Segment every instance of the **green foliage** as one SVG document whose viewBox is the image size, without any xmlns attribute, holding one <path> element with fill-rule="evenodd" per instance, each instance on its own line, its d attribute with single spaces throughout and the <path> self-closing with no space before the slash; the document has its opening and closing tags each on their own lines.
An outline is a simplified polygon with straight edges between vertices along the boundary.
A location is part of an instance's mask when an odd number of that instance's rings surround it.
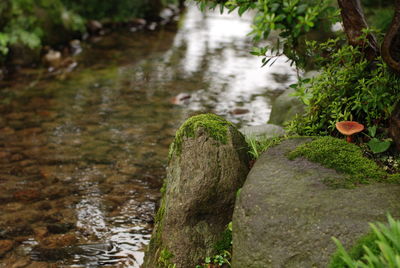
<svg viewBox="0 0 400 268">
<path fill-rule="evenodd" d="M 14 45 L 21 45 L 33 49 L 40 47 L 43 39 L 49 34 L 45 29 L 48 24 L 56 25 L 61 28 L 72 31 L 84 31 L 84 20 L 78 15 L 66 9 L 60 0 L 7 0 L 4 2 L 0 3 L 0 12 L 3 16 L 0 26 L 0 52 L 4 57 L 9 51 L 9 46 Z"/>
<path fill-rule="evenodd" d="M 359 184 L 366 184 L 374 182 L 384 182 L 388 175 L 373 161 L 363 156 L 361 149 L 354 144 L 348 143 L 346 141 L 328 136 L 324 137 L 317 138 L 311 142 L 302 145 L 297 148 L 288 155 L 289 159 L 293 159 L 302 156 L 313 162 L 321 163 L 325 167 L 334 169 L 343 174 L 347 174 L 342 181 L 331 179 L 328 178 L 327 183 L 332 186 L 337 187 L 343 187 L 348 188 L 353 187 Z"/>
<path fill-rule="evenodd" d="M 361 259 L 364 255 L 366 253 L 364 248 L 365 246 L 369 248 L 374 254 L 378 254 L 379 252 L 379 248 L 375 241 L 379 238 L 372 232 L 371 232 L 366 235 L 365 235 L 358 239 L 354 246 L 349 250 L 348 255 L 353 259 Z M 330 268 L 344 268 L 348 266 L 346 264 L 342 257 L 342 253 L 338 249 L 333 255 L 330 262 L 329 267 Z M 333 240 L 336 241 L 338 240 Z"/>
<path fill-rule="evenodd" d="M 30 48 L 37 48 L 40 44 L 40 40 L 43 34 L 41 30 L 37 25 L 37 18 L 34 17 L 33 10 L 34 4 L 33 0 L 18 0 L 10 1 L 10 0 L 0 4 L 2 6 L 3 24 L 1 29 L 0 27 L 0 50 L 3 55 L 6 55 L 9 50 L 7 46 L 20 43 L 27 46 Z"/>
<path fill-rule="evenodd" d="M 224 232 L 222 233 L 222 237 L 219 241 L 218 240 L 214 246 L 215 251 L 219 253 L 221 253 L 225 251 L 229 251 L 231 249 L 232 245 L 232 223 L 231 221 L 228 225 L 228 226 Z"/>
<path fill-rule="evenodd" d="M 316 58 L 322 67 L 320 75 L 310 79 L 300 81 L 295 87 L 297 96 L 307 105 L 304 117 L 298 117 L 288 125 L 288 130 L 302 135 L 337 135 L 335 128 L 335 122 L 348 120 L 357 121 L 368 127 L 376 125 L 385 127 L 386 122 L 394 108 L 394 106 L 400 95 L 400 79 L 389 71 L 387 66 L 379 59 L 372 65 L 366 60 L 358 49 L 348 45 L 341 46 L 340 40 L 336 38 L 318 46 L 315 42 L 310 42 L 310 50 L 319 50 L 322 56 Z"/>
<path fill-rule="evenodd" d="M 334 255 L 329 267 L 332 268 L 347 268 L 377 268 L 384 267 L 393 268 L 400 267 L 400 221 L 394 219 L 388 214 L 388 226 L 382 223 L 370 224 L 370 226 L 373 232 L 359 240 L 355 247 L 348 253 L 337 239 L 333 238 L 338 248 L 337 252 Z"/>
<path fill-rule="evenodd" d="M 133 18 L 141 18 L 150 16 L 156 16 L 163 7 L 169 4 L 177 4 L 177 0 L 121 0 L 117 1 L 101 0 L 87 0 L 83 1 L 79 0 L 62 0 L 65 6 L 84 17 L 88 19 L 102 20 L 117 22 L 123 22 Z"/>
<path fill-rule="evenodd" d="M 106 19 L 114 21 L 123 21 L 130 18 L 139 17 L 144 17 L 147 7 L 149 1 L 137 0 L 122 0 L 118 1 L 100 0 L 87 0 L 83 1 L 77 0 L 62 0 L 65 6 L 77 13 L 88 19 L 102 20 Z"/>
<path fill-rule="evenodd" d="M 394 10 L 392 6 L 387 8 L 373 8 L 372 11 L 372 15 L 368 16 L 371 26 L 382 31 L 386 32 L 392 20 L 394 14 Z"/>
<path fill-rule="evenodd" d="M 368 130 L 369 135 L 365 135 L 367 136 L 371 139 L 370 140 L 367 144 L 370 150 L 375 154 L 382 153 L 386 151 L 390 148 L 392 141 L 393 140 L 389 138 L 381 140 L 378 138 L 377 131 L 377 126 L 371 126 L 373 127 L 369 127 Z"/>
<path fill-rule="evenodd" d="M 231 267 L 230 260 L 231 262 L 232 253 L 231 255 L 232 247 L 232 222 L 230 222 L 225 230 L 222 235 L 222 239 L 215 244 L 214 248 L 217 253 L 217 254 L 212 257 L 207 257 L 204 259 L 204 263 L 201 265 L 196 265 L 196 268 L 222 267 Z"/>
<path fill-rule="evenodd" d="M 367 144 L 373 153 L 381 153 L 387 151 L 391 145 L 391 140 L 384 140 L 382 141 L 376 138 L 372 138 Z"/>
<path fill-rule="evenodd" d="M 218 116 L 214 114 L 200 114 L 187 119 L 177 131 L 173 142 L 170 147 L 169 158 L 171 158 L 172 154 L 176 152 L 178 155 L 181 153 L 181 149 L 182 143 L 185 138 L 194 138 L 196 134 L 197 129 L 202 128 L 210 137 L 219 142 L 226 145 L 227 139 L 227 132 L 229 127 L 236 128 L 233 124 Z"/>
<path fill-rule="evenodd" d="M 213 9 L 219 5 L 221 12 L 226 8 L 231 12 L 237 9 L 240 16 L 248 10 L 253 9 L 257 11 L 254 21 L 253 28 L 251 34 L 256 42 L 268 38 L 272 31 L 278 31 L 279 35 L 272 46 L 268 45 L 254 48 L 252 54 L 263 57 L 263 66 L 267 64 L 274 58 L 282 54 L 282 47 L 285 55 L 295 62 L 297 66 L 301 66 L 305 65 L 305 60 L 304 56 L 299 54 L 299 41 L 302 36 L 316 28 L 324 22 L 327 27 L 338 20 L 338 9 L 330 6 L 331 0 L 310 0 L 306 1 L 294 0 L 257 0 L 259 1 L 243 0 L 211 1 L 206 0 L 196 0 L 203 11 L 207 6 Z"/>
<path fill-rule="evenodd" d="M 123 0 L 119 1 L 97 0 L 1 0 L 0 3 L 0 60 L 5 58 L 9 51 L 10 46 L 16 45 L 23 46 L 33 49 L 40 48 L 43 42 L 54 39 L 52 35 L 57 34 L 61 35 L 73 32 L 85 32 L 85 21 L 88 19 L 96 19 L 116 22 L 125 21 L 131 18 L 142 17 L 148 14 L 153 13 L 158 14 L 161 8 L 168 3 L 174 2 L 176 0 Z"/>
<path fill-rule="evenodd" d="M 279 137 L 269 138 L 263 138 L 263 139 L 251 137 L 246 137 L 246 142 L 248 143 L 250 150 L 249 152 L 253 159 L 258 159 L 261 154 L 271 147 L 276 145 L 282 142 L 283 138 Z"/>
<path fill-rule="evenodd" d="M 175 256 L 167 249 L 162 249 L 160 253 L 160 255 L 158 261 L 159 267 L 168 268 L 175 268 L 176 266 L 176 264 L 171 263 L 171 259 Z"/>
</svg>

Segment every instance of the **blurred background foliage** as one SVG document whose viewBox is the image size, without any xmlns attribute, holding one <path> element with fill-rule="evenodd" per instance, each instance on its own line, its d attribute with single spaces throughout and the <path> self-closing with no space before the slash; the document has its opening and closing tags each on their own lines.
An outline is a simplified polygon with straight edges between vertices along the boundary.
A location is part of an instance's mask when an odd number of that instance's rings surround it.
<svg viewBox="0 0 400 268">
<path fill-rule="evenodd" d="M 80 37 L 86 30 L 86 23 L 90 20 L 96 20 L 109 23 L 120 22 L 126 22 L 133 18 L 143 18 L 151 20 L 155 20 L 162 8 L 170 4 L 176 4 L 177 0 L 120 0 L 116 1 L 104 0 L 0 0 L 0 63 L 5 61 L 9 57 L 22 50 L 37 54 L 43 44 L 52 46 L 67 42 L 73 38 Z M 392 5 L 394 0 L 362 0 L 370 24 L 374 27 L 384 31 L 388 26 L 393 13 Z M 301 35 L 302 31 L 306 32 L 316 24 L 320 25 L 319 17 L 327 17 L 324 10 L 315 10 L 321 1 L 308 0 L 304 6 L 313 5 L 314 9 L 309 9 L 304 9 L 306 19 L 303 24 L 296 21 L 290 22 L 294 26 L 289 28 L 289 32 L 285 34 L 289 44 L 293 34 L 292 42 L 297 42 L 298 35 Z M 255 1 L 238 1 L 234 0 L 227 3 L 233 3 L 232 7 L 239 3 L 242 12 L 257 5 Z M 279 17 L 254 24 L 264 28 L 273 23 L 279 26 L 276 21 Z M 261 37 L 265 33 L 265 29 L 255 29 L 254 35 Z M 301 58 L 297 59 L 295 53 L 291 57 L 301 65 Z M 326 0 L 331 2 L 333 6 L 337 7 L 336 0 Z M 281 0 L 271 1 L 273 5 Z M 259 51 L 258 54 L 264 54 L 266 51 Z M 256 15 L 255 20 L 261 20 Z M 244 2 L 249 3 L 243 6 Z M 318 14 L 313 14 L 313 10 Z"/>
<path fill-rule="evenodd" d="M 101 22 L 125 22 L 133 18 L 145 18 L 150 20 L 156 19 L 161 9 L 167 5 L 174 2 L 174 0 L 120 0 L 116 1 L 102 0 L 0 0 L 0 62 L 4 62 L 6 58 L 23 47 L 24 50 L 29 50 L 34 53 L 38 53 L 42 45 L 56 45 L 80 36 L 86 31 L 86 23 L 90 20 L 98 20 Z"/>
</svg>

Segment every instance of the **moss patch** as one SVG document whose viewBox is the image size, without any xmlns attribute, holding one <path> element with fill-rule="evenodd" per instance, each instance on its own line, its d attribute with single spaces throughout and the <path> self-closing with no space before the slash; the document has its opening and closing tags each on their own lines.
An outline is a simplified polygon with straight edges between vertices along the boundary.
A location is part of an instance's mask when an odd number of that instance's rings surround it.
<svg viewBox="0 0 400 268">
<path fill-rule="evenodd" d="M 163 261 L 166 258 L 162 258 L 159 254 L 163 253 L 164 249 L 160 252 L 159 250 L 163 247 L 162 238 L 163 224 L 163 220 L 165 212 L 165 206 L 166 206 L 165 202 L 166 196 L 165 198 L 166 188 L 166 183 L 164 180 L 164 183 L 161 189 L 162 195 L 160 203 L 160 206 L 156 214 L 154 219 L 155 221 L 154 229 L 150 239 L 149 246 L 147 254 L 151 253 L 155 256 L 159 257 L 156 257 L 158 267 L 159 265 L 160 267 L 160 257 Z M 167 266 L 163 265 L 165 266 L 163 267 L 169 267 Z M 145 261 L 146 263 L 146 258 Z M 150 266 L 145 266 L 148 267 Z"/>
<path fill-rule="evenodd" d="M 311 142 L 302 145 L 297 148 L 288 155 L 288 159 L 292 159 L 302 156 L 313 162 L 321 163 L 325 167 L 334 169 L 341 173 L 347 174 L 342 180 L 336 179 L 326 179 L 327 184 L 336 187 L 341 187 L 350 188 L 360 184 L 368 184 L 373 182 L 394 181 L 395 177 L 388 181 L 388 174 L 373 161 L 363 156 L 361 149 L 355 145 L 339 139 L 328 136 L 317 138 Z"/>
<path fill-rule="evenodd" d="M 177 266 L 171 262 L 171 259 L 175 256 L 166 248 L 165 248 L 161 250 L 160 255 L 158 259 L 158 266 L 161 267 L 170 268 L 174 268 Z"/>
<path fill-rule="evenodd" d="M 173 142 L 170 147 L 169 158 L 175 153 L 179 155 L 182 150 L 182 143 L 185 138 L 195 138 L 196 130 L 200 128 L 204 129 L 210 137 L 219 142 L 223 144 L 227 144 L 227 133 L 229 127 L 235 127 L 233 124 L 218 116 L 214 114 L 201 114 L 192 117 L 185 121 L 182 125 L 177 131 Z"/>
<path fill-rule="evenodd" d="M 214 249 L 218 254 L 223 252 L 226 251 L 230 251 L 232 247 L 232 231 L 228 229 L 226 229 L 222 234 L 222 236 L 220 240 L 215 243 L 214 248 Z"/>
<path fill-rule="evenodd" d="M 379 255 L 380 251 L 378 244 L 375 242 L 379 239 L 378 238 L 376 234 L 372 232 L 371 232 L 359 239 L 349 252 L 348 252 L 350 257 L 355 260 L 360 260 L 366 253 L 364 246 L 368 247 L 371 251 L 377 255 Z M 340 268 L 349 267 L 341 257 L 340 251 L 336 251 L 333 255 L 328 267 L 331 268 Z"/>
</svg>

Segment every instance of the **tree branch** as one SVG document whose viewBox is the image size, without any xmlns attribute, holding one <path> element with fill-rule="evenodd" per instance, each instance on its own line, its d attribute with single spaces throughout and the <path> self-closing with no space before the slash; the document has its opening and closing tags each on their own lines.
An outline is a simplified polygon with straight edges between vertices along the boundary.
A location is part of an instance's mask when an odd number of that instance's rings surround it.
<svg viewBox="0 0 400 268">
<path fill-rule="evenodd" d="M 390 68 L 398 74 L 400 74 L 400 0 L 395 0 L 395 13 L 391 24 L 386 34 L 381 48 L 382 58 Z"/>
<path fill-rule="evenodd" d="M 360 47 L 365 54 L 367 59 L 372 61 L 379 55 L 379 51 L 376 39 L 374 35 L 368 34 L 367 38 L 368 42 L 363 41 L 365 40 L 360 40 L 360 38 L 363 34 L 362 30 L 368 28 L 361 5 L 360 0 L 338 0 L 338 3 L 341 10 L 341 15 L 343 22 L 344 29 L 348 39 L 350 45 Z"/>
</svg>

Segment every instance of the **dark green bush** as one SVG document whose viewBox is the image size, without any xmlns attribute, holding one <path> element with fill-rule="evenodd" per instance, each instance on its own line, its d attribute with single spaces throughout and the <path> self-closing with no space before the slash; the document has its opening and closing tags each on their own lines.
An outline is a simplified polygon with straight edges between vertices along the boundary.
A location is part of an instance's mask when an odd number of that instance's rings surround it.
<svg viewBox="0 0 400 268">
<path fill-rule="evenodd" d="M 364 59 L 359 49 L 348 45 L 340 46 L 340 39 L 335 39 L 323 44 L 317 47 L 315 43 L 311 42 L 311 50 L 320 49 L 323 56 L 319 58 L 321 67 L 321 74 L 313 78 L 304 80 L 295 86 L 297 96 L 307 105 L 305 116 L 299 117 L 288 124 L 289 131 L 303 135 L 337 135 L 335 128 L 335 122 L 347 120 L 357 121 L 367 127 L 376 126 L 386 127 L 387 120 L 400 96 L 400 79 L 391 73 L 386 65 L 379 59 L 373 64 Z"/>
<path fill-rule="evenodd" d="M 123 21 L 130 18 L 138 17 L 142 17 L 149 11 L 148 9 L 151 5 L 151 0 L 121 0 L 117 1 L 101 0 L 62 0 L 63 4 L 70 9 L 79 14 L 85 18 L 90 19 L 101 20 L 108 19 L 114 21 Z"/>
<path fill-rule="evenodd" d="M 10 48 L 15 45 L 26 47 L 32 49 L 40 48 L 43 43 L 53 45 L 66 41 L 74 36 L 74 33 L 80 33 L 85 31 L 85 22 L 89 19 L 94 19 L 111 22 L 119 22 L 138 17 L 155 17 L 166 4 L 176 1 L 174 0 L 121 0 L 117 1 L 101 0 L 0 0 L 0 61 L 3 61 L 9 52 Z"/>
<path fill-rule="evenodd" d="M 40 47 L 41 43 L 45 39 L 49 40 L 51 35 L 55 33 L 62 35 L 64 31 L 79 32 L 85 30 L 83 18 L 67 9 L 65 7 L 60 0 L 3 0 L 0 4 L 0 12 L 1 16 L 0 23 L 0 53 L 3 58 L 8 54 L 10 46 L 16 45 L 23 46 L 33 49 Z M 55 26 L 56 31 L 50 31 L 51 27 L 53 30 Z"/>
</svg>

